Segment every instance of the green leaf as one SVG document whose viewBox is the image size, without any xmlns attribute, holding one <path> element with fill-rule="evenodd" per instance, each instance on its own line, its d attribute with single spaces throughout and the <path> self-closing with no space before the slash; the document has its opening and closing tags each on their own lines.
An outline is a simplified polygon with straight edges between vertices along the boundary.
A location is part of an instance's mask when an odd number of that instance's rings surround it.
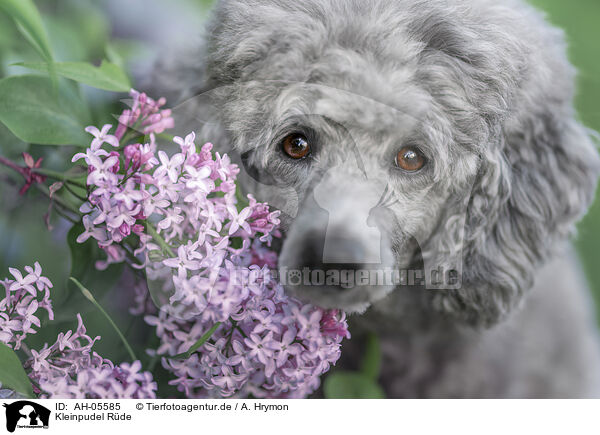
<svg viewBox="0 0 600 435">
<path fill-rule="evenodd" d="M 221 322 L 217 322 L 204 334 L 200 338 L 200 339 L 189 348 L 188 351 L 175 355 L 169 358 L 178 359 L 187 359 L 210 338 L 215 331 L 221 326 Z"/>
<path fill-rule="evenodd" d="M 112 318 L 96 300 L 91 292 L 81 284 L 78 280 L 73 277 L 69 277 L 70 280 L 75 283 L 86 299 L 88 299 L 102 314 L 106 319 L 117 334 L 121 340 L 125 347 L 128 352 L 132 362 L 138 360 L 134 352 L 126 338 Z"/>
<path fill-rule="evenodd" d="M 379 340 L 376 335 L 372 333 L 368 335 L 367 340 L 366 347 L 361 365 L 361 372 L 368 378 L 375 380 L 379 377 L 381 360 L 381 354 Z"/>
<path fill-rule="evenodd" d="M 118 66 L 109 62 L 103 61 L 99 68 L 87 62 L 60 62 L 54 63 L 54 69 L 57 74 L 84 84 L 104 90 L 119 92 L 126 92 L 131 89 L 131 85 L 127 76 L 123 70 Z M 13 64 L 19 66 L 43 72 L 49 72 L 48 64 L 44 63 L 21 63 Z"/>
<path fill-rule="evenodd" d="M 337 371 L 326 378 L 324 384 L 324 394 L 326 398 L 335 399 L 381 399 L 386 397 L 381 387 L 372 379 L 359 372 L 341 371 Z"/>
<path fill-rule="evenodd" d="M 26 142 L 47 145 L 73 145 L 88 146 L 90 141 L 89 136 L 84 131 L 84 126 L 88 124 L 89 116 L 87 107 L 81 100 L 73 88 L 66 83 L 60 83 L 57 93 L 48 78 L 32 75 L 12 76 L 0 80 L 0 121 L 5 124 L 14 135 Z"/>
<path fill-rule="evenodd" d="M 94 239 L 90 238 L 82 243 L 77 242 L 77 237 L 85 231 L 84 225 L 80 222 L 71 227 L 67 235 L 67 243 L 69 247 L 71 255 L 71 270 L 70 275 L 76 278 L 85 285 L 100 285 L 108 290 L 112 288 L 120 278 L 122 273 L 123 267 L 122 263 L 111 264 L 106 270 L 98 270 L 95 266 L 96 261 L 106 258 L 106 253 L 101 250 Z"/>
<path fill-rule="evenodd" d="M 34 395 L 31 383 L 18 357 L 12 349 L 0 341 L 0 382 L 3 388 L 8 388 L 18 392 L 30 398 L 34 398 Z"/>
<path fill-rule="evenodd" d="M 84 283 L 88 283 L 93 282 L 90 275 L 93 275 L 95 270 L 94 264 L 95 258 L 95 248 L 93 240 L 88 239 L 82 243 L 77 242 L 76 238 L 86 230 L 81 222 L 72 226 L 67 235 L 67 241 L 71 254 L 71 271 L 70 276 L 75 277 Z"/>
<path fill-rule="evenodd" d="M 84 285 L 96 288 L 96 297 L 102 300 L 106 293 L 113 289 L 115 285 L 121 277 L 123 269 L 123 263 L 111 264 L 106 270 L 98 270 L 95 266 L 96 261 L 106 257 L 106 254 L 99 249 L 96 242 L 91 238 L 79 244 L 76 240 L 79 235 L 83 233 L 85 229 L 81 222 L 72 226 L 67 235 L 67 243 L 69 247 L 71 256 L 71 267 L 70 276 L 74 277 Z M 59 301 L 55 301 L 61 305 L 61 313 L 57 313 L 56 318 L 59 320 L 67 320 L 77 313 L 84 313 L 91 310 L 90 304 L 83 298 L 81 293 L 73 283 L 69 282 L 66 299 Z"/>
<path fill-rule="evenodd" d="M 79 0 L 75 4 L 71 4 L 67 7 L 61 9 L 60 13 L 43 14 L 43 19 L 49 35 L 55 59 L 62 59 L 72 61 L 87 61 L 103 58 L 103 50 L 109 35 L 109 23 L 103 7 L 97 2 L 83 1 Z M 30 59 L 16 59 L 23 61 L 33 61 Z"/>
<path fill-rule="evenodd" d="M 0 0 L 0 9 L 4 10 L 16 23 L 18 28 L 25 37 L 46 61 L 52 62 L 53 57 L 48 37 L 41 18 L 40 14 L 32 0 Z"/>
<path fill-rule="evenodd" d="M 106 57 L 109 61 L 123 69 L 125 65 L 123 58 L 112 43 L 107 43 L 105 47 L 105 53 Z"/>
</svg>

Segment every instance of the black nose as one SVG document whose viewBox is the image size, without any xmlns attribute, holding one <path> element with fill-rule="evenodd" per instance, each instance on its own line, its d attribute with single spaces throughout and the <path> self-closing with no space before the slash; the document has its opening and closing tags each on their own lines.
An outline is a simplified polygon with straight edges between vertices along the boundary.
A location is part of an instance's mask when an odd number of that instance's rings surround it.
<svg viewBox="0 0 600 435">
<path fill-rule="evenodd" d="M 361 263 L 355 262 L 342 263 L 334 262 L 327 262 L 323 255 L 324 249 L 325 238 L 318 235 L 311 235 L 305 239 L 299 258 L 298 268 L 307 268 L 311 270 L 360 270 L 365 266 Z M 360 247 L 358 243 L 346 238 L 335 238 L 329 242 L 335 243 L 336 249 L 343 250 L 349 252 L 355 253 L 358 258 L 360 258 Z"/>
<path fill-rule="evenodd" d="M 299 258 L 300 262 L 299 266 L 303 267 L 307 267 L 311 269 L 316 269 L 322 267 L 324 241 L 317 238 L 313 236 L 314 237 L 307 238 L 302 248 Z"/>
</svg>

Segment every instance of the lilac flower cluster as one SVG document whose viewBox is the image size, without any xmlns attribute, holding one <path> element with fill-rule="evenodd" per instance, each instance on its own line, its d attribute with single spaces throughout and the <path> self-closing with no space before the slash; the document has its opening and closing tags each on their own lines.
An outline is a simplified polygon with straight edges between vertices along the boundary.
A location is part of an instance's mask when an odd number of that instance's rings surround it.
<svg viewBox="0 0 600 435">
<path fill-rule="evenodd" d="M 100 337 L 91 338 L 86 334 L 86 330 L 80 315 L 77 314 L 78 326 L 75 332 L 71 331 L 59 334 L 55 343 L 50 346 L 46 345 L 39 351 L 32 350 L 32 357 L 25 363 L 25 367 L 31 368 L 30 377 L 39 387 L 34 387 L 42 398 L 77 398 L 102 399 L 133 398 L 137 399 L 148 398 L 155 398 L 157 386 L 153 380 L 150 372 L 141 372 L 141 364 L 138 360 L 131 364 L 125 363 L 116 366 L 109 360 L 103 358 L 91 350 L 93 345 Z"/>
<path fill-rule="evenodd" d="M 187 359 L 167 358 L 190 348 L 208 328 L 209 324 L 198 320 L 185 322 L 160 310 L 158 316 L 146 316 L 147 322 L 156 326 L 161 345 L 156 353 L 168 356 L 163 359 L 163 365 L 177 377 L 170 384 L 175 385 L 189 397 L 246 397 L 250 395 L 259 398 L 302 398 L 313 392 L 320 384 L 320 378 L 340 357 L 340 343 L 343 337 L 349 337 L 343 314 L 335 311 L 325 311 L 309 305 L 301 305 L 298 301 L 284 296 L 279 285 L 263 286 L 260 296 L 248 298 L 241 306 L 241 311 L 222 323 L 211 339 Z M 333 324 L 337 325 L 329 330 L 324 326 Z"/>
<path fill-rule="evenodd" d="M 132 107 L 124 111 L 119 119 L 119 124 L 114 135 L 110 134 L 111 124 L 104 125 L 101 130 L 93 126 L 86 127 L 86 131 L 94 136 L 90 146 L 85 153 L 77 153 L 71 161 L 84 159 L 88 167 L 87 184 L 92 188 L 87 201 L 80 210 L 87 215 L 82 219 L 86 230 L 76 240 L 81 243 L 91 237 L 97 240 L 98 244 L 107 254 L 107 260 L 96 265 L 100 269 L 105 269 L 110 263 L 122 262 L 127 254 L 126 248 L 119 244 L 123 239 L 133 233 L 140 238 L 142 248 L 146 239 L 141 223 L 153 209 L 151 194 L 147 192 L 143 186 L 154 181 L 150 178 L 143 175 L 143 171 L 147 171 L 159 163 L 154 156 L 156 148 L 155 135 L 174 125 L 170 110 L 161 108 L 165 103 L 164 98 L 156 101 L 133 90 L 130 92 L 133 98 Z M 120 140 L 126 140 L 126 131 L 135 132 L 142 129 L 144 135 L 148 135 L 150 140 L 145 144 L 135 143 L 120 147 Z M 109 152 L 101 147 L 105 143 L 114 148 Z M 137 255 L 142 249 L 131 254 Z"/>
<path fill-rule="evenodd" d="M 119 140 L 123 137 L 128 128 L 132 128 L 136 131 L 140 131 L 144 134 L 156 133 L 157 134 L 161 133 L 166 129 L 173 128 L 174 124 L 170 109 L 161 109 L 166 103 L 165 98 L 160 98 L 157 102 L 145 94 L 132 89 L 129 94 L 133 99 L 131 108 L 124 110 L 119 118 L 119 123 L 115 135 Z"/>
<path fill-rule="evenodd" d="M 171 382 L 189 397 L 221 396 L 304 397 L 319 386 L 319 378 L 339 357 L 341 339 L 349 336 L 344 314 L 303 304 L 285 295 L 282 288 L 272 277 L 270 269 L 276 266 L 277 255 L 269 248 L 273 237 L 279 237 L 279 214 L 249 195 L 243 200 L 236 193 L 236 179 L 239 169 L 226 155 L 212 154 L 212 143 L 197 147 L 194 133 L 173 139 L 179 150 L 170 156 L 162 150 L 156 152 L 154 125 L 163 128 L 170 113 L 157 117 L 159 105 L 141 94 L 133 93 L 140 114 L 135 120 L 150 137 L 149 144 L 126 144 L 121 126 L 131 115 L 120 117 L 122 122 L 114 136 L 109 135 L 110 125 L 99 131 L 90 127 L 94 140 L 86 152 L 75 156 L 74 161 L 82 157 L 88 165 L 89 201 L 82 207 L 85 230 L 79 237 L 80 242 L 92 236 L 108 254 L 108 262 L 124 261 L 127 246 L 134 246 L 131 254 L 146 267 L 149 291 L 145 297 L 137 286 L 135 313 L 147 313 L 144 320 L 155 328 L 161 345 L 151 353 L 162 357 L 162 365 L 176 376 Z M 213 325 L 219 325 L 210 338 L 186 359 L 172 358 L 190 349 Z M 148 121 L 144 104 L 152 104 L 155 117 Z M 123 152 L 103 150 L 103 142 Z M 149 297 L 159 310 L 148 306 Z"/>
<path fill-rule="evenodd" d="M 59 334 L 55 343 L 50 346 L 46 343 L 40 351 L 30 350 L 31 356 L 23 365 L 29 372 L 29 377 L 35 382 L 34 391 L 44 398 L 155 398 L 157 386 L 149 372 L 141 372 L 141 364 L 138 360 L 131 364 L 125 363 L 116 366 L 109 360 L 103 358 L 91 349 L 99 337 L 92 338 L 87 335 L 81 316 L 77 313 L 78 325 L 77 330 Z M 37 261 L 33 267 L 25 266 L 26 276 L 16 269 L 8 268 L 14 279 L 7 279 L 0 281 L 6 289 L 6 296 L 0 303 L 0 341 L 18 350 L 26 336 L 37 332 L 32 326 L 40 327 L 40 321 L 36 315 L 38 308 L 44 308 L 52 321 L 53 315 L 49 289 L 53 287 L 51 281 L 43 276 L 41 265 Z M 3 395 L 11 394 L 4 390 Z"/>
<path fill-rule="evenodd" d="M 40 321 L 37 314 L 40 309 L 45 309 L 51 321 L 54 315 L 50 298 L 50 289 L 52 285 L 49 279 L 43 276 L 40 264 L 36 262 L 33 267 L 29 266 L 24 267 L 27 273 L 25 276 L 18 270 L 14 268 L 8 268 L 14 279 L 7 278 L 0 282 L 5 287 L 5 296 L 0 302 L 0 341 L 17 350 L 21 347 L 22 341 L 30 334 L 35 334 L 34 326 L 40 327 Z"/>
</svg>

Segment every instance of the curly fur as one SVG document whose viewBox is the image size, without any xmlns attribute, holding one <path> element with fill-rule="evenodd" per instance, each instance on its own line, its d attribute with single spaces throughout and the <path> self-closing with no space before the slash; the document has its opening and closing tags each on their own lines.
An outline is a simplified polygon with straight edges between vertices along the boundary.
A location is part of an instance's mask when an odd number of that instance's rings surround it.
<svg viewBox="0 0 600 435">
<path fill-rule="evenodd" d="M 165 92 L 183 99 L 211 91 L 212 113 L 200 98 L 185 108 L 210 121 L 204 128 L 204 138 L 231 148 L 248 157 L 248 168 L 254 171 L 256 193 L 272 200 L 285 185 L 298 194 L 301 205 L 314 187 L 309 167 L 294 166 L 280 156 L 276 145 L 284 133 L 301 125 L 319 133 L 324 152 L 314 164 L 329 167 L 344 160 L 335 150 L 348 136 L 362 154 L 367 174 L 380 174 L 388 170 L 381 164 L 399 144 L 416 140 L 425 147 L 434 165 L 426 173 L 410 179 L 386 174 L 399 200 L 385 229 L 399 266 L 411 265 L 417 257 L 429 264 L 450 265 L 457 261 L 462 265 L 462 286 L 456 290 L 428 291 L 418 287 L 398 289 L 381 301 L 381 295 L 359 299 L 371 309 L 354 319 L 356 331 L 375 327 L 384 339 L 383 385 L 392 397 L 585 397 L 598 394 L 599 355 L 595 329 L 583 281 L 563 246 L 593 199 L 600 163 L 590 132 L 577 120 L 573 107 L 574 69 L 567 60 L 563 33 L 547 23 L 539 12 L 518 0 L 221 0 L 216 6 L 204 44 L 157 71 L 155 83 Z M 291 237 L 301 241 L 306 235 L 297 223 L 309 207 L 300 206 L 296 220 L 292 215 L 284 223 Z M 336 303 L 315 294 L 311 299 L 331 305 Z M 417 237 L 420 246 L 414 247 L 409 236 Z"/>
</svg>

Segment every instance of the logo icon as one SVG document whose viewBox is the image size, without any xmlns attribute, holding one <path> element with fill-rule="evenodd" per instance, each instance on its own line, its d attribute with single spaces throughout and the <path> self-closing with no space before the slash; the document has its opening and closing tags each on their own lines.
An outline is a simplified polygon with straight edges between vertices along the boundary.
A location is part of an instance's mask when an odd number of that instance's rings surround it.
<svg viewBox="0 0 600 435">
<path fill-rule="evenodd" d="M 51 411 L 38 403 L 24 400 L 20 400 L 9 404 L 2 404 L 6 409 L 6 427 L 9 432 L 14 432 L 16 428 L 48 428 L 50 415 Z"/>
</svg>

